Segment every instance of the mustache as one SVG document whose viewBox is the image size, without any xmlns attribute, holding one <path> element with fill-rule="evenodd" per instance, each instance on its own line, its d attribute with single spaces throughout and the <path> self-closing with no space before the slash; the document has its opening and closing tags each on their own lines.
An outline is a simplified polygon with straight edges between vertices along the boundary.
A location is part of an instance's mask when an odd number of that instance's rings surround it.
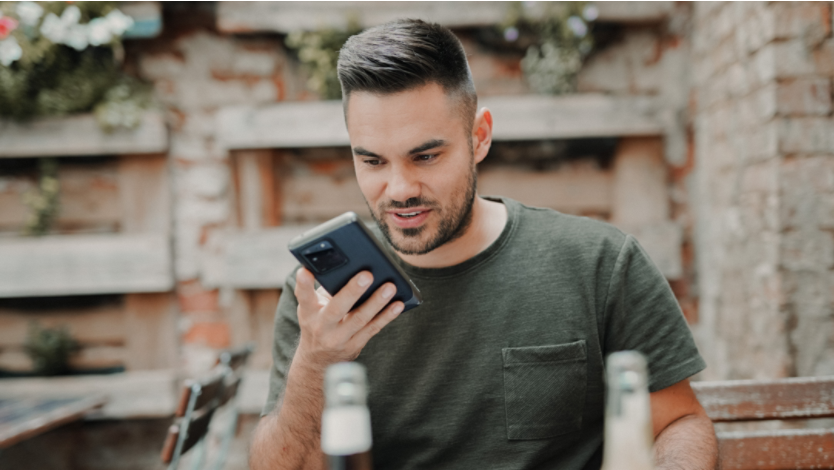
<svg viewBox="0 0 834 470">
<path fill-rule="evenodd" d="M 416 207 L 422 207 L 433 208 L 437 205 L 432 201 L 419 197 L 413 197 L 415 198 L 410 198 L 403 202 L 394 200 L 387 201 L 379 205 L 381 211 L 392 209 L 406 209 Z"/>
</svg>

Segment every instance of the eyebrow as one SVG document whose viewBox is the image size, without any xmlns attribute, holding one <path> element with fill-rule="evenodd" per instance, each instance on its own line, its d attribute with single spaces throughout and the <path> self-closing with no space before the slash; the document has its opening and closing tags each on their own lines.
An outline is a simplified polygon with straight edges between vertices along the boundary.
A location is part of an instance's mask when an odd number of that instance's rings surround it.
<svg viewBox="0 0 834 470">
<path fill-rule="evenodd" d="M 407 154 L 411 155 L 424 152 L 428 150 L 447 145 L 447 141 L 440 139 L 432 139 L 409 150 Z M 379 155 L 362 147 L 353 147 L 353 154 L 358 155 L 376 158 L 381 158 Z"/>
</svg>

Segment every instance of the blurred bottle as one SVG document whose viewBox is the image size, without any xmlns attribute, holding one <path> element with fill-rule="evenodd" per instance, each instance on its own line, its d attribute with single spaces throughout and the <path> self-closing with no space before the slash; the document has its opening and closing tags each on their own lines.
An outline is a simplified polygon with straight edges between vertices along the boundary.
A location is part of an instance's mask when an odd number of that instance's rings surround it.
<svg viewBox="0 0 834 470">
<path fill-rule="evenodd" d="M 328 367 L 325 374 L 325 407 L 322 418 L 321 441 L 322 450 L 327 456 L 329 470 L 372 470 L 371 450 L 372 442 L 370 414 L 367 405 L 367 380 L 364 366 L 354 362 L 343 362 Z"/>
<path fill-rule="evenodd" d="M 607 361 L 607 399 L 604 438 L 603 444 L 604 448 L 602 470 L 650 470 L 654 468 L 652 447 L 653 439 L 646 361 L 643 355 L 634 351 L 625 351 L 610 354 Z"/>
</svg>

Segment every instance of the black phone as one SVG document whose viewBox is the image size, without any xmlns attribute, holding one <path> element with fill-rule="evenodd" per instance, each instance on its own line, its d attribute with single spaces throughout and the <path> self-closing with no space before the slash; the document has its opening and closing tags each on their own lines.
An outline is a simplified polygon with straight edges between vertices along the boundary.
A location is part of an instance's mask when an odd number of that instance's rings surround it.
<svg viewBox="0 0 834 470">
<path fill-rule="evenodd" d="M 293 238 L 289 244 L 289 250 L 302 265 L 311 272 L 328 293 L 335 296 L 359 271 L 368 270 L 373 274 L 373 282 L 353 307 L 354 309 L 363 303 L 384 283 L 391 282 L 396 286 L 396 293 L 390 302 L 401 300 L 404 304 L 403 312 L 418 306 L 422 303 L 420 292 L 398 264 L 394 261 L 376 238 L 354 212 L 347 212 Z"/>
</svg>

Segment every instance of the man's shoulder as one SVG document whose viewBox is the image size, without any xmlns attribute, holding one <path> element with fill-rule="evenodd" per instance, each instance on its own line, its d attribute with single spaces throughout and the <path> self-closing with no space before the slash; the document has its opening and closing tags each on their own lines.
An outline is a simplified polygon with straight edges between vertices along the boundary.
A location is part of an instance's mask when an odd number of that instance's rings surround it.
<svg viewBox="0 0 834 470">
<path fill-rule="evenodd" d="M 551 209 L 526 205 L 522 203 L 504 198 L 509 207 L 516 206 L 518 230 L 518 238 L 525 242 L 535 240 L 537 245 L 551 245 L 563 248 L 573 249 L 597 247 L 618 252 L 625 242 L 628 235 L 613 225 L 604 221 L 585 216 L 567 214 Z"/>
</svg>

